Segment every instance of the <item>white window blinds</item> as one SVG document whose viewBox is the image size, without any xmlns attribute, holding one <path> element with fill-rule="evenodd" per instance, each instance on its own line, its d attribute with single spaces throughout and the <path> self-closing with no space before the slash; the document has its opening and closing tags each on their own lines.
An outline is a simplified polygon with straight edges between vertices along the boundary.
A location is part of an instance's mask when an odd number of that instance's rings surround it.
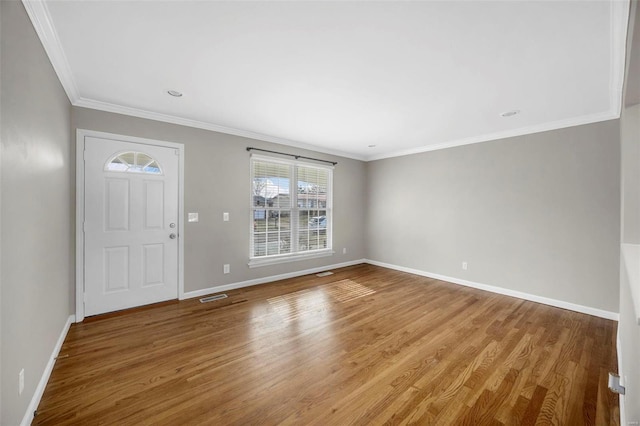
<svg viewBox="0 0 640 426">
<path fill-rule="evenodd" d="M 250 258 L 285 257 L 331 250 L 332 244 L 331 208 L 332 192 L 332 168 L 295 161 L 290 161 L 260 156 L 251 156 L 251 212 L 252 218 Z"/>
</svg>

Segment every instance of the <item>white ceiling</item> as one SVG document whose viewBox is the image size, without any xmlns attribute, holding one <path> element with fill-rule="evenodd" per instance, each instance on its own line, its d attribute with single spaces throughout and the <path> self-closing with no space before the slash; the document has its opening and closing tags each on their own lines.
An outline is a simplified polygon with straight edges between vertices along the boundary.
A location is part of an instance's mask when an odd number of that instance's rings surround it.
<svg viewBox="0 0 640 426">
<path fill-rule="evenodd" d="M 25 1 L 25 6 L 73 104 L 198 127 L 368 160 L 611 119 L 619 117 L 629 1 L 512 1 L 384 2 L 304 1 L 300 2 L 190 1 Z M 516 109 L 522 113 L 503 119 L 499 113 Z M 171 88 L 185 93 L 180 99 L 166 93 Z"/>
</svg>

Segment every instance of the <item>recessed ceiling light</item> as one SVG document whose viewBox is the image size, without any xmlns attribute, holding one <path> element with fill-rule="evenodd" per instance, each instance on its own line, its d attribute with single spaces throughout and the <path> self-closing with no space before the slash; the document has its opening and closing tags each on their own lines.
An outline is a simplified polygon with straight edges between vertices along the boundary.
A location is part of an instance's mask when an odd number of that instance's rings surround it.
<svg viewBox="0 0 640 426">
<path fill-rule="evenodd" d="M 175 97 L 181 97 L 184 95 L 180 92 L 175 90 L 168 90 L 167 93 L 172 96 Z"/>
<path fill-rule="evenodd" d="M 501 117 L 509 117 L 514 116 L 520 113 L 520 110 L 509 110 L 511 111 L 507 111 L 500 114 Z"/>
<path fill-rule="evenodd" d="M 374 144 L 372 144 L 367 146 L 370 148 L 373 148 L 377 146 Z"/>
</svg>

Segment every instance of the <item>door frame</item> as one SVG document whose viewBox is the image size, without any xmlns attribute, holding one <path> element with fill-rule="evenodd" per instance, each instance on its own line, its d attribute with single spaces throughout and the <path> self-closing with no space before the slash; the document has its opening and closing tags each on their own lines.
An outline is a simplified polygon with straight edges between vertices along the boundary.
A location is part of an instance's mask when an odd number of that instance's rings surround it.
<svg viewBox="0 0 640 426">
<path fill-rule="evenodd" d="M 94 137 L 138 144 L 177 149 L 179 154 L 178 188 L 178 300 L 184 299 L 184 144 L 143 138 L 82 129 L 76 129 L 76 227 L 76 261 L 75 322 L 82 322 L 85 314 L 84 304 L 85 300 L 84 239 L 84 231 L 85 213 L 84 209 L 85 187 L 84 183 L 85 173 L 85 164 L 84 160 L 85 142 L 85 137 Z"/>
</svg>

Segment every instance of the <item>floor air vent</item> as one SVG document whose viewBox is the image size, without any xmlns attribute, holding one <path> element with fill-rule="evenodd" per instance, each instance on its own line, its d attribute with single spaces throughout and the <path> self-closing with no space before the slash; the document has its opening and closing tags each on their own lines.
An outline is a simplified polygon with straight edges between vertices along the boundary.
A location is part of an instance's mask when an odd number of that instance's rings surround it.
<svg viewBox="0 0 640 426">
<path fill-rule="evenodd" d="M 315 275 L 318 277 L 323 277 L 331 275 L 333 275 L 333 272 L 329 271 L 325 271 L 327 272 L 322 272 Z"/>
<path fill-rule="evenodd" d="M 198 300 L 202 303 L 205 303 L 214 301 L 224 299 L 228 297 L 227 295 L 223 293 L 224 294 L 220 294 L 212 296 L 206 297 L 200 299 Z"/>
</svg>

